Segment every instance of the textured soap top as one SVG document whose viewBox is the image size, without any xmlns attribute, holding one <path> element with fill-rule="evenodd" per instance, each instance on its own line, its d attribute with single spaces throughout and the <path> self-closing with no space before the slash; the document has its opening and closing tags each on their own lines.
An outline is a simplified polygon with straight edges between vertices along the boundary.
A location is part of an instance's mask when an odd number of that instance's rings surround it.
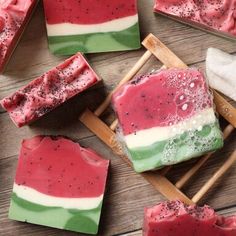
<svg viewBox="0 0 236 236">
<path fill-rule="evenodd" d="M 80 93 L 96 83 L 100 80 L 82 55 L 79 53 L 66 60 L 66 61 L 37 78 L 24 87 L 20 89 L 11 95 L 5 98 L 1 101 L 1 105 L 8 111 L 11 118 L 18 127 L 20 127 L 37 119 L 55 108 L 72 97 Z"/>
<path fill-rule="evenodd" d="M 215 1 L 207 0 L 200 1 L 186 0 L 182 1 L 176 0 L 170 0 L 164 1 L 160 0 L 156 0 L 154 10 L 158 12 L 162 12 L 170 15 L 179 17 L 184 20 L 188 23 L 194 22 L 210 29 L 226 33 L 231 35 L 236 36 L 236 29 L 235 25 L 236 17 L 236 11 L 235 7 L 236 1 L 234 0 Z"/>
<path fill-rule="evenodd" d="M 143 236 L 177 236 L 190 235 L 201 236 L 205 235 L 214 236 L 234 236 L 236 233 L 236 216 L 228 217 L 219 216 L 212 208 L 206 205 L 204 207 L 200 207 L 195 205 L 189 206 L 185 204 L 180 201 L 173 201 L 169 202 L 164 202 L 152 207 L 145 209 L 144 225 L 144 229 Z"/>
<path fill-rule="evenodd" d="M 25 25 L 33 9 L 37 2 L 37 0 L 19 0 L 15 1 L 9 0 L 0 0 L 0 71 L 2 71 L 10 56 L 14 48 L 21 33 L 21 32 Z"/>
</svg>

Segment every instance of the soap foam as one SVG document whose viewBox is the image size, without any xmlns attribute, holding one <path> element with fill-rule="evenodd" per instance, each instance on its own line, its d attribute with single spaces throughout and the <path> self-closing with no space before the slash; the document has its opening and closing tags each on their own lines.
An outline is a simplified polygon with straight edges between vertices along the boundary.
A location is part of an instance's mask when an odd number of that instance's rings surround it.
<svg viewBox="0 0 236 236">
<path fill-rule="evenodd" d="M 214 145 L 217 141 L 221 135 L 221 134 L 220 130 L 216 130 L 215 128 L 216 124 L 214 123 L 215 124 L 210 124 L 203 127 L 200 126 L 198 130 L 192 130 L 188 131 L 188 132 L 184 138 L 185 134 L 179 135 L 174 138 L 175 139 L 170 139 L 166 144 L 163 151 L 163 159 L 162 161 L 164 165 L 169 165 L 177 163 L 176 156 L 181 146 L 186 146 L 188 147 L 188 151 L 189 152 L 184 154 L 187 158 L 185 159 L 189 159 L 189 157 L 188 153 L 195 153 L 202 154 L 200 153 L 204 153 L 208 150 L 211 150 Z M 202 132 L 206 132 L 207 134 L 198 135 Z"/>
</svg>

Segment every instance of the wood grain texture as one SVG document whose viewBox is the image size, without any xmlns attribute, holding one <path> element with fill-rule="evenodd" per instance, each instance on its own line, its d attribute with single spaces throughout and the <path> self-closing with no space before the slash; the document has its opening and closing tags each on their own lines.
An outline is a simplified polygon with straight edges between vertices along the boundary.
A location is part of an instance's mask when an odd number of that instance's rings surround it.
<svg viewBox="0 0 236 236">
<path fill-rule="evenodd" d="M 8 220 L 7 215 L 12 187 L 20 144 L 22 138 L 28 138 L 36 134 L 62 134 L 79 141 L 85 146 L 92 147 L 107 158 L 111 159 L 111 166 L 107 192 L 104 204 L 100 230 L 100 235 L 118 235 L 134 231 L 132 235 L 141 235 L 141 229 L 144 207 L 153 205 L 165 199 L 159 194 L 140 176 L 134 173 L 120 158 L 116 156 L 86 128 L 77 120 L 83 109 L 88 106 L 92 111 L 102 102 L 106 94 L 111 91 L 120 80 L 144 53 L 144 48 L 137 51 L 96 54 L 87 55 L 88 59 L 98 74 L 104 79 L 103 83 L 76 97 L 28 127 L 17 129 L 4 111 L 0 109 L 0 204 L 0 235 L 9 236 L 33 235 L 37 236 L 78 235 L 73 233 Z M 216 47 L 230 53 L 236 53 L 235 42 L 206 33 L 181 24 L 161 16 L 155 16 L 152 12 L 152 0 L 139 0 L 141 33 L 142 39 L 149 33 L 156 35 L 188 65 L 204 68 L 204 63 L 207 47 Z M 52 56 L 47 48 L 47 43 L 42 6 L 38 6 L 33 18 L 11 60 L 4 75 L 0 76 L 0 99 L 16 90 L 44 72 L 60 63 L 65 58 Z M 236 164 L 215 185 L 202 200 L 201 204 L 206 203 L 218 209 L 227 209 L 222 213 L 236 213 L 236 208 L 231 206 L 236 205 Z M 236 147 L 236 132 L 234 132 L 226 142 L 224 149 L 215 153 L 196 176 L 183 189 L 188 196 L 193 196 L 213 173 L 220 167 Z M 168 173 L 168 177 L 174 184 L 190 165 L 185 163 L 176 166 Z M 161 64 L 153 57 L 142 70 L 142 72 L 160 68 Z M 114 118 L 108 109 L 101 118 L 110 123 Z"/>
</svg>

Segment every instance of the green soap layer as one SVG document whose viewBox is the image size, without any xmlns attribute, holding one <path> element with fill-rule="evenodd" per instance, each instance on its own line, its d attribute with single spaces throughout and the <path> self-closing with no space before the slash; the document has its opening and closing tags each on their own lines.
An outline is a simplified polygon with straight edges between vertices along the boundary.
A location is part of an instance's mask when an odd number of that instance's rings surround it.
<svg viewBox="0 0 236 236">
<path fill-rule="evenodd" d="M 200 132 L 197 130 L 185 132 L 170 139 L 163 141 L 157 142 L 151 145 L 143 147 L 131 149 L 127 150 L 130 158 L 133 164 L 135 171 L 140 172 L 161 168 L 161 167 L 178 163 L 188 160 L 192 158 L 197 157 L 220 148 L 223 146 L 223 140 L 221 131 L 220 131 L 218 123 L 213 124 L 205 125 Z"/>
<path fill-rule="evenodd" d="M 57 55 L 71 55 L 77 53 L 78 51 L 86 53 L 92 53 L 112 51 L 116 51 L 131 50 L 140 48 L 140 37 L 139 26 L 137 22 L 136 24 L 129 28 L 125 30 L 117 32 L 96 33 L 84 34 L 80 35 L 62 36 L 48 36 L 49 47 L 52 52 Z"/>
<path fill-rule="evenodd" d="M 50 207 L 36 204 L 23 199 L 18 197 L 14 192 L 12 195 L 10 207 L 9 212 L 9 218 L 14 220 L 36 224 L 41 225 L 62 229 L 70 230 L 76 232 L 92 234 L 97 234 L 101 211 L 102 205 L 102 201 L 97 208 L 89 210 L 66 209 L 59 207 Z"/>
</svg>

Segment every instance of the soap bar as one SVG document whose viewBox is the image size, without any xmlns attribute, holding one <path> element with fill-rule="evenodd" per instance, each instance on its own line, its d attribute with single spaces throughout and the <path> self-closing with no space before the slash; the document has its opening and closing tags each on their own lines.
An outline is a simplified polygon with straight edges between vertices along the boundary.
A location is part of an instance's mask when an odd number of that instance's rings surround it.
<svg viewBox="0 0 236 236">
<path fill-rule="evenodd" d="M 14 220 L 36 224 L 74 231 L 83 233 L 96 234 L 98 229 L 108 170 L 109 161 L 102 158 L 92 150 L 83 148 L 77 143 L 75 143 L 68 139 L 61 137 L 37 136 L 27 140 L 23 140 L 18 163 L 9 212 L 9 218 Z"/>
<path fill-rule="evenodd" d="M 96 83 L 100 80 L 82 55 L 83 54 L 78 53 L 61 64 L 42 75 L 14 93 L 10 96 L 5 98 L 0 102 L 3 108 L 7 110 L 14 123 L 19 127 L 28 124 L 42 116 L 69 99 L 85 90 Z"/>
<path fill-rule="evenodd" d="M 38 1 L 36 0 L 0 0 L 0 72 L 4 72 L 3 71 L 12 53 L 15 48 L 18 41 L 32 14 L 34 8 L 35 8 Z"/>
<path fill-rule="evenodd" d="M 141 76 L 124 85 L 113 94 L 113 106 L 119 121 L 118 138 L 124 146 L 129 157 L 133 164 L 134 169 L 139 172 L 156 169 L 168 165 L 172 165 L 220 148 L 223 144 L 222 136 L 217 119 L 214 112 L 212 97 L 209 91 L 204 76 L 196 69 L 173 69 L 161 70 L 152 74 Z"/>
<path fill-rule="evenodd" d="M 52 53 L 62 55 L 70 55 L 79 51 L 86 53 L 115 51 L 130 50 L 140 48 L 140 40 L 137 9 L 137 4 L 136 0 L 104 0 L 100 1 L 88 0 L 63 0 L 59 1 L 51 0 L 44 0 L 44 5 L 46 20 L 46 24 L 48 36 L 49 47 Z"/>
<path fill-rule="evenodd" d="M 225 95 L 236 101 L 236 76 L 235 78 L 236 70 L 236 56 L 227 53 L 215 48 L 210 48 L 207 50 L 206 65 L 206 72 L 209 83 L 211 87 L 219 91 Z"/>
<path fill-rule="evenodd" d="M 145 209 L 144 225 L 143 230 L 143 236 L 184 236 L 182 235 L 191 236 L 236 236 L 236 216 L 223 217 L 219 215 L 211 208 L 209 206 L 199 207 L 195 205 L 189 206 L 179 201 L 172 201 L 170 202 L 164 202 L 157 205 L 153 207 Z"/>
<path fill-rule="evenodd" d="M 236 0 L 213 1 L 209 0 L 196 1 L 192 0 L 181 0 L 183 1 L 175 0 L 168 0 L 164 1 L 160 0 L 155 0 L 154 11 L 158 13 L 164 14 L 175 19 L 183 22 L 206 30 L 215 33 L 219 33 L 224 36 L 230 37 L 236 39 L 236 25 L 235 27 L 236 19 L 236 7 L 235 9 Z"/>
</svg>

